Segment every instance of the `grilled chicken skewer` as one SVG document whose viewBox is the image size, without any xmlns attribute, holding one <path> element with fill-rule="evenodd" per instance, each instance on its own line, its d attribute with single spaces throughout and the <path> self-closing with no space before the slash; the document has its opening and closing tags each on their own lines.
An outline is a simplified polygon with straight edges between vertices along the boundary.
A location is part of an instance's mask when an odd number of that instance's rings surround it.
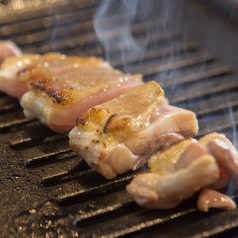
<svg viewBox="0 0 238 238">
<path fill-rule="evenodd" d="M 145 163 L 150 155 L 158 150 L 163 150 L 187 137 L 195 135 L 198 130 L 197 118 L 193 112 L 168 105 L 162 104 L 164 92 L 156 82 L 152 81 L 142 85 L 138 86 L 117 98 L 97 106 L 91 108 L 78 119 L 76 127 L 69 133 L 70 145 L 74 152 L 83 157 L 88 164 L 102 175 L 108 179 L 114 178 L 117 174 L 121 174 L 129 170 L 135 170 Z"/>
</svg>

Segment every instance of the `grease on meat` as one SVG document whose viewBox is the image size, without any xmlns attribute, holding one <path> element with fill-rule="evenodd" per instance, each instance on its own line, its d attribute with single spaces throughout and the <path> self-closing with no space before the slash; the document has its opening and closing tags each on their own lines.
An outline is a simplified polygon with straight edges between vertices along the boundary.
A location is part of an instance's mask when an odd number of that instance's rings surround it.
<svg viewBox="0 0 238 238">
<path fill-rule="evenodd" d="M 76 127 L 71 131 L 69 135 L 71 147 L 75 153 L 82 156 L 89 165 L 101 174 L 108 179 L 114 178 L 117 174 L 121 174 L 129 170 L 134 170 L 138 168 L 147 161 L 148 157 L 157 150 L 164 150 L 173 144 L 197 133 L 198 129 L 197 120 L 195 114 L 189 111 L 171 106 L 162 104 L 164 92 L 156 82 L 153 81 L 136 87 L 127 93 L 113 100 L 91 108 L 78 119 Z M 184 127 L 184 120 L 188 121 Z"/>
<path fill-rule="evenodd" d="M 226 210 L 236 208 L 234 202 L 228 197 L 215 192 L 214 189 L 218 189 L 226 185 L 229 180 L 232 181 L 234 186 L 237 187 L 237 175 L 238 169 L 237 165 L 238 153 L 232 144 L 223 134 L 219 134 L 214 132 L 203 137 L 197 141 L 189 138 L 171 147 L 163 152 L 158 152 L 149 159 L 148 164 L 150 166 L 152 173 L 147 173 L 140 175 L 133 179 L 131 183 L 127 187 L 127 191 L 133 196 L 135 201 L 140 205 L 149 208 L 157 208 L 162 209 L 169 208 L 173 208 L 201 189 L 206 188 L 199 196 L 198 203 L 198 210 L 206 211 L 211 207 L 215 207 Z"/>
<path fill-rule="evenodd" d="M 52 130 L 59 133 L 67 133 L 75 126 L 77 118 L 81 116 L 86 110 L 95 105 L 107 101 L 125 93 L 135 86 L 142 84 L 142 75 L 137 75 L 125 74 L 118 70 L 113 69 L 108 63 L 99 58 L 93 57 L 84 58 L 80 57 L 68 57 L 61 55 L 51 53 L 41 57 L 40 64 L 37 59 L 38 65 L 33 68 L 28 70 L 22 74 L 24 78 L 23 82 L 27 81 L 29 89 L 22 97 L 20 103 L 23 108 L 25 116 L 29 118 L 37 118 Z M 48 61 L 44 61 L 46 57 Z M 49 66 L 44 67 L 45 64 Z"/>
<path fill-rule="evenodd" d="M 113 71 L 112 67 L 107 62 L 100 58 L 96 57 L 85 57 L 67 56 L 62 54 L 56 53 L 47 53 L 42 55 L 34 54 L 24 54 L 21 56 L 10 57 L 5 60 L 1 66 L 0 71 L 0 90 L 6 93 L 11 96 L 21 99 L 22 95 L 29 90 L 28 86 L 29 82 L 33 82 L 36 80 L 40 80 L 51 79 L 55 77 L 58 77 L 71 72 L 78 71 L 78 78 L 82 81 L 80 74 L 80 69 L 89 69 L 90 73 L 97 69 L 105 69 L 106 72 L 109 78 L 112 70 Z M 121 82 L 128 76 L 128 82 L 132 78 L 135 80 L 136 77 L 138 81 L 142 81 L 141 75 L 137 75 L 133 78 L 131 75 L 124 75 L 120 73 L 119 77 L 122 76 Z M 97 72 L 95 72 L 95 77 L 97 76 Z"/>
<path fill-rule="evenodd" d="M 167 209 L 176 207 L 178 205 L 193 194 L 198 191 L 203 187 L 208 185 L 215 181 L 219 178 L 219 169 L 215 160 L 209 153 L 205 148 L 202 148 L 203 152 L 199 158 L 191 162 L 189 157 L 181 155 L 180 159 L 183 160 L 183 165 L 188 164 L 184 167 L 181 167 L 173 172 L 165 174 L 155 173 L 147 173 L 139 175 L 133 179 L 131 183 L 126 187 L 127 191 L 131 194 L 136 202 L 141 206 L 148 208 L 152 208 Z M 197 149 L 200 149 L 200 145 L 197 143 L 192 143 L 193 148 L 195 151 L 194 156 L 196 153 Z"/>
</svg>

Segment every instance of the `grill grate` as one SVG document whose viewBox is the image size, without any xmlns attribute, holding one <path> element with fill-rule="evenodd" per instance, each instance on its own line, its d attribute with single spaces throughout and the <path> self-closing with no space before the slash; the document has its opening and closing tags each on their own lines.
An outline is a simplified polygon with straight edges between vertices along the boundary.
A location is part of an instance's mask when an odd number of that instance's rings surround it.
<svg viewBox="0 0 238 238">
<path fill-rule="evenodd" d="M 145 165 L 136 172 L 129 172 L 109 181 L 102 177 L 93 170 L 69 148 L 67 135 L 58 135 L 45 127 L 37 120 L 26 119 L 18 102 L 1 92 L 0 97 L 0 130 L 1 142 L 0 149 L 1 157 L 0 161 L 2 170 L 0 177 L 2 188 L 0 206 L 2 210 L 1 221 L 6 221 L 0 229 L 0 233 L 10 237 L 159 237 L 191 237 L 235 237 L 238 225 L 237 210 L 222 212 L 212 208 L 207 214 L 196 210 L 196 195 L 176 208 L 169 210 L 148 210 L 137 206 L 124 188 L 136 174 L 149 170 Z M 114 16 L 114 9 L 119 7 L 120 1 L 112 1 L 108 8 L 108 18 L 104 17 L 101 22 L 111 21 L 117 26 L 108 30 L 108 38 L 112 43 L 109 54 L 99 41 L 93 28 L 92 15 L 102 6 L 96 1 L 72 1 L 55 1 L 54 5 L 40 6 L 34 10 L 22 9 L 6 17 L 0 15 L 0 39 L 13 39 L 25 52 L 36 53 L 44 53 L 48 51 L 55 51 L 75 55 L 95 55 L 109 58 L 111 64 L 119 69 L 133 73 L 143 73 L 145 81 L 156 80 L 162 85 L 171 104 L 195 111 L 198 116 L 200 131 L 198 137 L 212 131 L 224 132 L 236 145 L 236 131 L 238 119 L 238 85 L 235 64 L 238 54 L 229 54 L 238 51 L 237 45 L 226 46 L 226 53 L 223 49 L 224 43 L 216 40 L 221 31 L 237 38 L 236 26 L 226 27 L 225 19 L 211 9 L 195 1 L 180 0 L 181 16 L 172 13 L 171 20 L 166 19 L 166 26 L 162 13 L 157 18 L 152 14 L 145 18 L 143 9 L 138 8 L 138 13 L 132 23 L 131 32 L 137 44 L 144 47 L 144 54 L 130 54 L 123 59 L 120 49 L 128 50 L 125 45 L 120 47 L 118 39 L 125 29 L 120 23 L 128 14 L 125 8 L 121 15 Z M 237 194 L 229 184 L 223 192 L 233 197 L 237 203 Z M 168 3 L 178 9 L 171 1 L 154 1 L 155 6 L 165 7 Z M 219 31 L 212 34 L 210 28 L 214 23 L 218 21 Z M 204 29 L 205 23 L 208 29 Z"/>
</svg>

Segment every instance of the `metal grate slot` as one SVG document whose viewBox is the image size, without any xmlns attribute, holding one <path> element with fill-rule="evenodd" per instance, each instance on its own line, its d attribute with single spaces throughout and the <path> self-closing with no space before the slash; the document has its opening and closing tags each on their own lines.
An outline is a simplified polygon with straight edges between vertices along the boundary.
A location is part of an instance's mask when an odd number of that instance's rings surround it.
<svg viewBox="0 0 238 238">
<path fill-rule="evenodd" d="M 81 161 L 77 158 L 79 161 L 78 165 L 74 168 L 66 172 L 49 177 L 45 178 L 44 178 L 39 181 L 40 185 L 45 186 L 53 186 L 59 184 L 60 184 L 71 181 L 71 180 L 75 180 L 89 174 L 92 174 L 88 176 L 90 176 L 96 173 L 93 169 L 90 169 L 88 165 L 83 161 L 81 159 Z"/>
<path fill-rule="evenodd" d="M 169 56 L 173 55 L 177 55 L 179 54 L 181 55 L 190 51 L 193 51 L 197 49 L 198 48 L 198 44 L 195 42 L 191 42 L 184 45 L 178 44 L 177 46 L 176 44 L 172 47 L 166 47 L 158 50 L 154 50 L 152 54 L 152 52 L 146 52 L 144 53 L 142 58 L 141 61 L 145 62 L 148 60 L 149 60 L 153 59 L 154 61 L 158 59 L 164 59 Z M 130 56 L 132 57 L 129 56 L 126 58 L 124 64 L 129 65 L 133 64 L 138 63 L 138 59 L 133 55 Z M 111 63 L 114 67 L 120 68 L 124 68 L 123 63 L 120 58 L 119 60 L 112 60 Z"/>
<path fill-rule="evenodd" d="M 101 5 L 100 2 L 95 2 L 94 0 L 82 1 L 78 1 L 78 0 L 66 2 L 60 1 L 55 0 L 53 4 L 47 3 L 43 0 L 37 1 L 37 6 L 28 7 L 17 10 L 9 9 L 5 10 L 10 10 L 7 19 L 4 13 L 1 14 L 0 19 L 1 24 L 5 25 L 12 24 L 19 22 L 27 22 L 27 23 L 31 20 L 37 20 L 41 21 L 45 17 L 51 17 L 52 15 L 59 16 L 64 16 L 70 13 L 70 14 L 74 15 L 74 13 L 78 13 L 79 20 L 87 18 L 91 18 L 95 8 L 99 7 Z M 113 0 L 113 3 L 108 6 L 110 12 L 112 11 L 114 6 L 118 6 L 116 0 Z M 23 0 L 22 2 L 23 4 L 27 1 Z"/>
<path fill-rule="evenodd" d="M 64 149 L 66 150 L 62 150 L 59 152 L 54 152 L 43 156 L 32 158 L 34 159 L 30 159 L 26 161 L 25 161 L 24 165 L 31 168 L 41 166 L 50 163 L 52 163 L 68 159 L 71 159 L 75 157 L 75 156 L 74 152 L 70 149 Z"/>
<path fill-rule="evenodd" d="M 174 223 L 179 223 L 180 220 L 185 220 L 189 217 L 197 217 L 197 212 L 193 205 L 190 199 L 187 205 L 185 210 L 183 204 L 178 207 L 172 211 L 172 210 L 157 211 L 153 210 L 149 211 L 149 213 L 147 209 L 139 208 L 135 211 L 130 211 L 125 210 L 124 212 L 127 216 L 120 216 L 120 214 L 115 218 L 110 219 L 110 213 L 106 218 L 118 226 L 114 227 L 108 223 L 103 223 L 103 221 L 96 226 L 89 226 L 84 228 L 81 233 L 82 237 L 87 237 L 86 229 L 93 229 L 93 233 L 95 234 L 99 233 L 99 238 L 106 234 L 106 237 L 128 237 L 126 236 L 133 237 L 136 235 L 156 229 L 153 231 L 158 235 L 158 233 L 155 230 L 159 230 L 162 235 L 161 229 L 163 232 L 163 227 L 168 227 L 172 228 Z M 128 225 L 126 227 L 122 225 L 125 221 Z M 99 226 L 103 226 L 103 229 L 100 229 Z"/>
<path fill-rule="evenodd" d="M 100 185 L 96 187 L 91 187 L 82 191 L 64 196 L 56 199 L 56 201 L 59 205 L 68 206 L 77 203 L 81 203 L 88 200 L 89 196 L 92 199 L 96 197 L 100 197 L 113 192 L 121 190 L 124 190 L 126 185 L 128 184 L 135 175 L 140 173 L 145 172 L 145 169 L 138 169 L 134 174 L 128 173 L 127 173 L 122 176 L 120 176 L 114 180 L 110 181 L 108 181 L 104 179 L 104 183 L 101 184 L 101 182 L 100 175 L 95 174 L 92 178 L 91 173 L 87 174 L 83 177 L 80 177 L 80 180 L 87 181 L 94 180 L 98 177 L 99 181 L 95 181 L 95 184 L 99 182 L 100 180 Z"/>
<path fill-rule="evenodd" d="M 145 38 L 142 34 L 142 36 L 137 36 L 136 41 L 137 44 L 141 45 L 145 44 L 146 40 L 146 48 L 152 47 L 156 41 L 157 47 L 166 46 L 168 42 L 178 41 L 181 37 L 181 33 L 177 32 L 172 32 L 168 31 L 166 32 L 159 32 L 151 33 L 149 37 L 145 40 Z M 114 67 L 117 67 L 122 66 L 122 61 L 120 58 L 118 61 L 118 55 L 115 56 L 115 54 L 121 54 L 121 51 L 124 50 L 128 49 L 129 46 L 119 45 L 117 41 L 116 40 L 111 44 L 110 48 L 110 52 L 108 53 L 111 57 L 110 62 Z M 104 47 L 100 44 L 101 45 L 98 45 L 96 50 L 102 57 L 105 55 L 105 51 Z M 80 40 L 82 40 L 81 44 L 85 44 L 87 47 L 85 51 L 82 47 L 83 54 L 87 55 L 90 51 L 88 51 L 89 45 L 82 39 Z M 138 60 L 134 57 L 130 56 L 124 60 L 129 60 L 129 63 Z M 150 57 L 145 56 L 145 60 Z M 158 53 L 156 54 L 160 54 L 162 52 Z M 95 56 L 95 53 L 93 50 L 94 54 Z"/>
<path fill-rule="evenodd" d="M 33 138 L 32 137 L 23 139 L 18 141 L 11 142 L 11 148 L 16 150 L 20 150 L 29 148 L 35 146 L 37 146 L 41 144 L 53 142 L 61 140 L 63 140 L 67 139 L 67 136 L 65 135 L 60 135 L 56 134 L 58 135 L 54 135 L 46 137 L 45 135 L 40 136 L 38 135 L 37 137 Z"/>
<path fill-rule="evenodd" d="M 98 43 L 98 39 L 96 34 L 93 32 L 84 33 L 80 33 L 78 24 L 74 27 L 71 26 L 66 28 L 69 30 L 71 36 L 70 39 L 65 40 L 65 28 L 61 29 L 62 30 L 59 29 L 53 33 L 54 29 L 52 31 L 48 30 L 45 32 L 38 32 L 27 35 L 19 36 L 12 38 L 16 44 L 17 44 L 22 47 L 26 50 L 32 47 L 31 44 L 38 44 L 42 45 L 43 48 L 45 43 L 49 48 L 49 42 L 51 42 L 51 36 L 54 35 L 55 39 L 51 45 L 51 50 L 53 48 L 52 47 L 59 48 L 59 44 L 63 45 L 62 44 L 62 41 L 70 46 L 70 44 L 76 46 L 80 41 L 87 42 L 87 45 L 92 44 Z M 141 35 L 145 34 L 146 29 L 145 28 L 141 23 L 137 24 L 134 24 L 131 28 L 131 33 L 135 35 Z M 107 32 L 107 34 L 108 40 L 112 40 L 116 38 L 122 34 L 125 30 L 125 28 L 121 27 L 116 30 L 112 30 Z M 153 28 L 156 24 L 156 27 L 159 27 L 157 21 L 152 21 L 148 23 L 148 27 Z M 163 28 L 162 24 L 160 27 Z"/>
<path fill-rule="evenodd" d="M 162 86 L 163 88 L 167 88 L 172 87 L 173 89 L 176 85 L 176 87 L 182 84 L 183 85 L 197 81 L 205 80 L 210 78 L 214 78 L 224 76 L 232 73 L 232 71 L 231 67 L 222 65 L 218 67 L 216 66 L 214 69 L 214 65 L 211 69 L 207 67 L 206 66 L 204 67 L 208 68 L 201 72 L 196 73 L 196 71 L 194 74 L 194 67 L 191 73 L 191 69 L 188 75 L 178 78 L 177 78 L 175 74 L 175 78 L 171 79 L 166 79 L 166 81 L 162 82 Z"/>
<path fill-rule="evenodd" d="M 97 42 L 92 41 L 91 43 L 87 41 L 91 39 L 90 35 L 87 35 L 87 38 L 82 35 L 74 35 L 76 36 L 72 36 L 70 39 L 64 40 L 66 39 L 59 40 L 56 42 L 46 42 L 46 44 L 42 46 L 42 45 L 37 47 L 33 46 L 32 46 L 26 51 L 33 53 L 37 52 L 44 53 L 54 50 L 60 50 L 64 52 L 71 52 L 68 54 L 73 54 L 74 56 L 75 52 L 74 51 L 70 51 L 71 49 L 80 48 L 80 52 L 76 55 L 81 55 L 86 56 L 91 55 L 95 56 L 96 55 L 103 56 L 103 55 L 105 51 L 101 44 Z M 159 34 L 154 34 L 149 38 L 148 42 L 148 46 L 154 42 L 155 41 L 159 43 L 157 44 L 164 44 L 169 41 L 178 39 L 181 37 L 179 33 L 173 32 L 162 32 Z M 112 48 L 112 52 L 117 52 L 121 50 L 120 46 L 116 42 L 111 46 Z M 138 36 L 137 38 L 139 43 L 144 41 L 144 37 L 142 36 L 143 37 Z M 123 45 L 122 48 L 123 50 Z"/>
<path fill-rule="evenodd" d="M 23 118 L 24 119 L 19 119 L 21 120 L 17 119 L 9 122 L 4 123 L 0 123 L 0 132 L 8 132 L 12 129 L 16 128 L 16 126 L 18 130 L 21 126 L 31 122 L 37 121 L 33 119 Z"/>
<path fill-rule="evenodd" d="M 178 237 L 207 237 L 209 236 L 214 237 L 212 236 L 218 237 L 220 237 L 216 235 L 221 235 L 222 233 L 222 237 L 235 237 L 236 232 L 232 232 L 231 236 L 226 236 L 227 233 L 238 226 L 237 211 L 238 210 L 233 210 L 229 212 L 218 212 L 220 211 L 214 209 L 210 214 L 211 215 L 198 214 L 200 215 L 202 219 L 197 219 L 192 222 L 189 227 L 185 225 L 185 221 L 184 221 L 179 225 L 181 226 L 174 226 L 174 228 L 173 232 L 167 232 L 167 234 L 162 234 L 161 237 L 169 237 L 176 233 Z M 237 202 L 237 198 L 233 199 Z M 180 228 L 183 226 L 183 229 Z M 187 235 L 189 232 L 189 236 Z"/>
<path fill-rule="evenodd" d="M 6 94 L 2 94 L 1 96 L 0 94 L 0 106 L 5 106 L 9 104 L 16 104 L 19 102 L 17 100 L 5 95 Z"/>
<path fill-rule="evenodd" d="M 180 90 L 175 91 L 177 92 L 167 92 L 168 99 L 172 99 L 169 101 L 173 104 L 178 103 L 182 101 L 188 101 L 188 102 L 196 99 L 197 101 L 199 98 L 206 97 L 210 97 L 214 94 L 217 94 L 223 92 L 227 92 L 227 91 L 236 89 L 238 87 L 238 83 L 234 77 L 225 77 L 223 78 L 218 78 L 214 81 L 216 82 L 209 81 L 203 82 L 198 85 L 195 87 L 184 86 L 182 90 L 187 90 L 186 95 Z M 226 81 L 225 85 L 224 81 Z"/>
<path fill-rule="evenodd" d="M 9 104 L 1 106 L 0 107 L 0 114 L 6 113 L 7 112 L 11 111 L 15 110 L 13 111 L 20 110 L 21 108 L 19 104 L 20 103 L 15 103 L 13 104 Z"/>
<path fill-rule="evenodd" d="M 196 102 L 191 104 L 188 104 L 184 107 L 190 110 L 194 109 L 193 110 L 197 113 L 196 114 L 199 119 L 202 118 L 214 115 L 215 113 L 217 114 L 226 113 L 230 113 L 230 110 L 237 111 L 238 107 L 238 101 L 236 97 L 237 95 L 237 91 L 230 91 L 223 93 L 223 98 L 218 92 L 218 95 L 214 95 L 213 97 L 209 98 L 205 101 Z"/>
<path fill-rule="evenodd" d="M 169 71 L 173 71 L 175 68 L 180 69 L 186 68 L 189 67 L 193 67 L 197 65 L 207 63 L 212 62 L 215 60 L 215 56 L 212 54 L 206 54 L 204 55 L 191 57 L 186 59 L 182 59 L 175 62 L 171 62 L 163 65 L 158 65 L 158 63 L 154 66 L 150 64 L 151 65 L 145 64 L 141 65 L 141 66 L 146 69 L 142 72 L 139 73 L 142 73 L 144 76 L 144 80 L 147 81 L 149 80 L 157 74 L 163 72 Z"/>
<path fill-rule="evenodd" d="M 138 207 L 133 200 L 120 204 L 118 203 L 114 205 L 106 207 L 107 208 L 97 210 L 80 216 L 81 217 L 76 220 L 74 220 L 73 224 L 81 227 L 91 223 L 100 222 L 98 221 L 102 219 L 105 217 L 110 217 L 114 214 L 119 215 L 119 213 L 124 213 L 124 212 L 132 209 L 137 211 Z"/>
<path fill-rule="evenodd" d="M 213 131 L 223 132 L 236 129 L 237 130 L 238 121 L 237 123 L 238 117 L 238 111 L 235 111 L 230 113 L 210 118 L 209 120 L 201 121 L 199 123 L 200 130 L 198 134 L 198 135 L 202 135 L 206 133 L 209 133 Z M 235 121 L 235 125 L 234 123 Z"/>
<path fill-rule="evenodd" d="M 27 19 L 31 23 L 26 24 L 25 20 L 19 21 L 18 22 L 14 21 L 10 24 L 3 21 L 6 19 L 2 19 L 1 24 L 3 27 L 0 31 L 0 35 L 4 40 L 4 35 L 8 39 L 13 37 L 19 34 L 23 35 L 24 34 L 28 35 L 34 33 L 38 31 L 49 30 L 51 31 L 53 29 L 57 26 L 57 30 L 59 28 L 71 27 L 71 28 L 75 27 L 79 28 L 83 32 L 88 31 L 92 31 L 93 27 L 92 16 L 95 10 L 94 8 L 90 8 L 83 11 L 81 10 L 75 10 L 72 12 L 55 13 L 50 12 L 46 12 L 46 15 L 39 18 Z M 126 16 L 126 14 L 122 15 L 116 18 L 110 17 L 110 21 L 113 23 L 122 19 Z M 106 21 L 102 19 L 101 22 Z M 82 22 L 82 18 L 84 19 Z M 80 22 L 80 27 L 79 25 Z"/>
</svg>

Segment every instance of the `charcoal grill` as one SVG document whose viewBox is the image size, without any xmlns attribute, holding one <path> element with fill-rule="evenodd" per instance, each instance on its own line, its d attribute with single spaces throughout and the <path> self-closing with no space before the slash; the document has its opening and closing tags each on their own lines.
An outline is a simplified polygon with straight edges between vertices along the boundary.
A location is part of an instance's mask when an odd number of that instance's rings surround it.
<svg viewBox="0 0 238 238">
<path fill-rule="evenodd" d="M 143 1 L 139 1 L 138 11 L 131 24 L 131 31 L 136 44 L 144 47 L 144 53 L 127 54 L 123 59 L 118 38 L 124 29 L 121 23 L 130 12 L 125 7 L 119 15 L 114 14 L 121 1 L 111 1 L 107 9 L 107 16 L 103 17 L 102 22 L 114 22 L 117 27 L 108 29 L 107 36 L 111 43 L 110 52 L 106 52 L 95 31 L 92 19 L 95 14 L 104 3 L 92 0 L 48 1 L 1 1 L 0 10 L 0 39 L 10 39 L 20 46 L 25 53 L 44 53 L 50 51 L 57 51 L 71 55 L 97 55 L 108 59 L 114 67 L 133 73 L 143 73 L 145 81 L 155 80 L 161 84 L 171 104 L 192 110 L 197 113 L 200 129 L 198 137 L 213 131 L 224 132 L 237 147 L 238 97 L 237 63 L 238 59 L 238 29 L 233 16 L 223 9 L 237 10 L 230 4 L 235 1 L 198 1 L 183 0 L 179 1 L 149 1 L 152 6 L 151 12 L 144 12 Z M 49 130 L 37 120 L 30 120 L 25 118 L 18 101 L 0 92 L 0 165 L 1 169 L 0 230 L 1 237 L 236 237 L 238 233 L 238 210 L 223 212 L 212 208 L 207 214 L 196 210 L 196 195 L 173 210 L 148 210 L 137 206 L 126 192 L 125 187 L 135 175 L 149 169 L 145 166 L 135 172 L 129 172 L 109 181 L 105 179 L 88 167 L 82 159 L 75 156 L 69 147 L 67 135 L 59 135 Z M 237 200 L 237 192 L 229 185 L 222 191 Z M 165 15 L 165 10 L 169 10 Z"/>
</svg>

